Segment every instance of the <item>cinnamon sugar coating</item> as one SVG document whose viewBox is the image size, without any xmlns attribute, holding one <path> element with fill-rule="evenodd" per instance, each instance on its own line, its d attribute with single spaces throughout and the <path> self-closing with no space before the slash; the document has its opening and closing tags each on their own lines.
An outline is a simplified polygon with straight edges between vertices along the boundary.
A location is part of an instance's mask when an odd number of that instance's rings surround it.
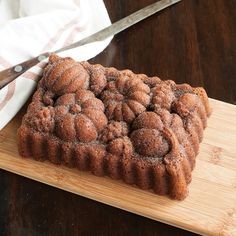
<svg viewBox="0 0 236 236">
<path fill-rule="evenodd" d="M 138 78 L 133 74 L 129 75 L 125 75 L 121 74 L 114 80 L 108 82 L 101 94 L 101 98 L 106 108 L 106 114 L 109 119 L 113 119 L 119 121 L 124 121 L 129 124 L 134 120 L 136 116 L 145 111 L 150 102 L 150 89 L 142 80 Z"/>
<path fill-rule="evenodd" d="M 195 160 L 199 150 L 199 145 L 203 137 L 203 130 L 207 124 L 207 118 L 211 112 L 206 91 L 202 88 L 193 88 L 187 84 L 176 85 L 172 80 L 163 81 L 156 77 L 151 77 L 141 74 L 135 74 L 129 70 L 118 71 L 114 68 L 106 68 L 100 65 L 91 65 L 87 62 L 76 62 L 70 58 L 62 58 L 52 55 L 41 79 L 26 114 L 18 131 L 19 152 L 22 156 L 35 158 L 37 160 L 48 160 L 54 163 L 61 164 L 87 171 L 99 176 L 107 175 L 115 179 L 120 179 L 129 184 L 133 184 L 143 189 L 152 189 L 155 193 L 168 196 L 174 199 L 183 200 L 187 195 L 188 191 L 187 186 L 191 180 L 191 172 L 195 165 Z"/>
</svg>

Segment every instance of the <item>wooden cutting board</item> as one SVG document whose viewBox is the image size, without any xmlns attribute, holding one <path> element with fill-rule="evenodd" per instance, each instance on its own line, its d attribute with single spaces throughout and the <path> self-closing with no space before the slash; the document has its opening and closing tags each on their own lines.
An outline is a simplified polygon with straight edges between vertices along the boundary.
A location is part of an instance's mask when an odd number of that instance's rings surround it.
<svg viewBox="0 0 236 236">
<path fill-rule="evenodd" d="M 215 100 L 211 99 L 211 104 L 213 108 L 213 113 L 208 122 L 208 126 L 204 134 L 204 139 L 201 145 L 200 152 L 197 158 L 196 167 L 193 173 L 193 179 L 189 187 L 189 195 L 184 201 L 180 202 L 171 200 L 166 197 L 160 197 L 150 192 L 141 190 L 111 179 L 102 177 L 97 177 L 90 174 L 73 169 L 56 166 L 47 162 L 42 163 L 29 159 L 23 159 L 18 155 L 16 131 L 20 125 L 22 114 L 20 114 L 5 128 L 0 133 L 0 168 L 4 169 L 9 171 L 86 197 L 101 202 L 159 221 L 192 231 L 200 234 L 211 235 L 236 235 L 236 106 Z"/>
</svg>

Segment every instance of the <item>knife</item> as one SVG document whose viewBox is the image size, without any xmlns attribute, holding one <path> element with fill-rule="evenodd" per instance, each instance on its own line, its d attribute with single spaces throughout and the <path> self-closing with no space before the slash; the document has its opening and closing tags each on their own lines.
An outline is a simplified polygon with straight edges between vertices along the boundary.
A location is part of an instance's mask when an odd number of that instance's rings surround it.
<svg viewBox="0 0 236 236">
<path fill-rule="evenodd" d="M 181 1 L 182 0 L 162 0 L 154 3 L 142 9 L 135 12 L 128 16 L 97 32 L 79 41 L 72 44 L 59 49 L 53 52 L 47 52 L 40 55 L 32 59 L 26 61 L 7 69 L 0 72 L 0 89 L 2 88 L 22 74 L 29 69 L 43 60 L 49 57 L 53 53 L 57 53 L 74 48 L 85 45 L 86 44 L 103 40 L 122 31 L 144 19 L 172 5 Z"/>
</svg>

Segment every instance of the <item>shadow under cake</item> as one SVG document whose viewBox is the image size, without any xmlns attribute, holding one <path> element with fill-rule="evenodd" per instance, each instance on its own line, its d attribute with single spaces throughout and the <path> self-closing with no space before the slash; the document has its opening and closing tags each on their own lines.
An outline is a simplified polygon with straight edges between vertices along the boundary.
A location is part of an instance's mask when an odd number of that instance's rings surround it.
<svg viewBox="0 0 236 236">
<path fill-rule="evenodd" d="M 172 80 L 163 81 L 156 77 L 149 77 L 143 74 L 135 74 L 129 70 L 120 71 L 114 68 L 106 68 L 100 65 L 92 65 L 87 62 L 77 62 L 70 58 L 62 58 L 52 55 L 40 81 L 31 103 L 28 108 L 18 132 L 19 154 L 25 157 L 31 157 L 37 160 L 48 160 L 56 164 L 60 164 L 86 171 L 91 171 L 94 175 L 101 176 L 107 175 L 114 179 L 121 179 L 126 183 L 138 186 L 143 189 L 151 189 L 159 195 L 167 195 L 174 199 L 183 200 L 187 195 L 188 191 L 187 186 L 191 180 L 191 172 L 195 165 L 195 159 L 199 149 L 199 145 L 203 137 L 203 130 L 207 124 L 207 118 L 211 113 L 206 92 L 203 88 L 194 88 L 187 84 L 176 84 Z"/>
</svg>

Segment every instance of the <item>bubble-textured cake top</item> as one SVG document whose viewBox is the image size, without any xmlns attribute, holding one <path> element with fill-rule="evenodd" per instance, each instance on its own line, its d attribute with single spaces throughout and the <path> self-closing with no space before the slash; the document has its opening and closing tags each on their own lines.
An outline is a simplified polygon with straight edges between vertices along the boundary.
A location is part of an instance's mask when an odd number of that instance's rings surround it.
<svg viewBox="0 0 236 236">
<path fill-rule="evenodd" d="M 25 118 L 25 122 L 34 130 L 46 133 L 52 133 L 59 139 L 67 142 L 86 143 L 99 143 L 107 146 L 107 151 L 113 153 L 120 153 L 125 146 L 129 145 L 131 157 L 141 157 L 163 158 L 169 153 L 174 150 L 180 151 L 181 147 L 192 140 L 187 139 L 188 134 L 193 138 L 192 142 L 197 144 L 202 140 L 199 140 L 195 133 L 199 133 L 206 125 L 207 116 L 211 113 L 208 105 L 207 96 L 202 88 L 193 88 L 187 84 L 177 85 L 172 81 L 163 81 L 156 77 L 149 78 L 145 75 L 139 74 L 135 74 L 129 70 L 119 71 L 113 68 L 105 68 L 100 65 L 91 65 L 86 62 L 76 62 L 70 58 L 61 58 L 55 55 L 52 55 L 44 72 L 43 79 L 40 81 L 38 91 L 34 96 L 33 103 L 30 105 L 28 114 Z M 34 116 L 31 115 L 33 111 Z"/>
</svg>

